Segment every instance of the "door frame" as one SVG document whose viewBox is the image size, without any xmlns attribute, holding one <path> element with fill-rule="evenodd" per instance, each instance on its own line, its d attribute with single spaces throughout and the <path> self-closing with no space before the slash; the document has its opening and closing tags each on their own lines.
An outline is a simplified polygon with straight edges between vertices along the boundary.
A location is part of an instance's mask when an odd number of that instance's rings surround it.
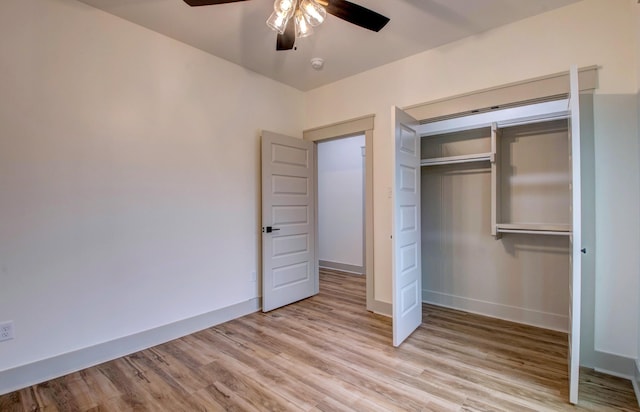
<svg viewBox="0 0 640 412">
<path fill-rule="evenodd" d="M 387 315 L 391 315 L 391 304 L 375 300 L 375 293 L 374 252 L 373 197 L 373 143 L 374 115 L 368 115 L 302 131 L 303 139 L 314 142 L 317 146 L 319 142 L 365 134 L 365 194 L 364 198 L 365 206 L 365 235 L 364 239 L 365 245 L 365 263 L 364 261 L 366 284 L 366 308 L 370 311 Z M 316 261 L 318 261 L 318 218 L 316 213 L 315 223 L 316 233 Z M 318 198 L 317 193 L 317 172 L 316 174 L 314 188 L 316 192 L 315 200 L 317 209 Z M 320 270 L 316 263 L 316 271 Z M 317 157 L 317 149 L 314 153 Z M 315 164 L 317 169 L 317 158 Z"/>
</svg>

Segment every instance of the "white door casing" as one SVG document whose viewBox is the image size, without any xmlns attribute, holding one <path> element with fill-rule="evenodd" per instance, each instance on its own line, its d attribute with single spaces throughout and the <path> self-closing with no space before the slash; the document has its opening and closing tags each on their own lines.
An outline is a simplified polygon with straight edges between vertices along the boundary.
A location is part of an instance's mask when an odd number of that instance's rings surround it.
<svg viewBox="0 0 640 412">
<path fill-rule="evenodd" d="M 420 137 L 416 131 L 417 121 L 397 107 L 392 107 L 393 136 L 395 137 L 394 154 L 393 226 L 393 273 L 392 277 L 393 337 L 393 346 L 399 346 L 422 322 L 422 294 L 421 245 L 420 178 Z"/>
<path fill-rule="evenodd" d="M 262 304 L 264 312 L 307 298 L 317 293 L 318 277 L 315 254 L 315 194 L 314 185 L 315 164 L 314 143 L 265 131 L 262 134 Z"/>
<path fill-rule="evenodd" d="M 577 404 L 578 397 L 580 355 L 581 290 L 582 266 L 582 248 L 581 225 L 582 220 L 581 205 L 581 156 L 579 96 L 578 71 L 577 66 L 572 66 L 570 70 L 570 86 L 569 107 L 570 113 L 569 122 L 572 181 L 572 233 L 570 237 L 571 245 L 570 270 L 570 298 L 571 296 L 569 315 L 570 319 L 569 342 L 569 357 L 568 361 L 569 373 L 569 399 L 572 404 Z"/>
</svg>

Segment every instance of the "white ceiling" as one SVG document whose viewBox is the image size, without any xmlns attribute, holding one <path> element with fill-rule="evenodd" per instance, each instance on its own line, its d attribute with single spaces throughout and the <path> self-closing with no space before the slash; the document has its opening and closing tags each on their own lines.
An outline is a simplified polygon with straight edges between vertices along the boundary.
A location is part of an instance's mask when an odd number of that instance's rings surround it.
<svg viewBox="0 0 640 412">
<path fill-rule="evenodd" d="M 305 91 L 426 50 L 518 20 L 573 3 L 579 0 L 351 0 L 388 17 L 392 20 L 378 33 L 366 30 L 329 15 L 324 23 L 315 29 L 313 36 L 295 41 L 297 50 L 275 51 L 276 34 L 264 24 L 272 10 L 274 0 L 255 0 L 211 6 L 190 7 L 181 0 L 80 0 L 85 3 L 210 53 L 298 89 Z M 314 71 L 309 62 L 314 57 L 322 57 L 326 61 L 323 71 Z"/>
</svg>

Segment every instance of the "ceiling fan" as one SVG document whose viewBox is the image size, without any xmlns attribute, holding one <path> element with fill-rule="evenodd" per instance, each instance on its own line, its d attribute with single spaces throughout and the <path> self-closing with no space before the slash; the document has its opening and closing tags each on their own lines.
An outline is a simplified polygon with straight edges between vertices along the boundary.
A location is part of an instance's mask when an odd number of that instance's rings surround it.
<svg viewBox="0 0 640 412">
<path fill-rule="evenodd" d="M 345 0 L 274 0 L 274 11 L 267 21 L 267 25 L 278 33 L 276 45 L 276 50 L 290 50 L 294 48 L 296 38 L 305 37 L 313 33 L 313 27 L 322 23 L 328 13 L 348 22 L 372 31 L 378 32 L 388 23 L 390 19 L 371 10 Z M 247 0 L 184 0 L 189 6 L 199 6 L 214 5 L 237 2 Z"/>
</svg>

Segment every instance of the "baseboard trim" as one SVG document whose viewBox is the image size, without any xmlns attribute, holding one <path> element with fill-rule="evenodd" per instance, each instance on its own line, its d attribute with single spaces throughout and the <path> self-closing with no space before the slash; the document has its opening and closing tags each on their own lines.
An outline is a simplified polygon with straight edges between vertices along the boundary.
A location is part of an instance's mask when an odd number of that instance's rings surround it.
<svg viewBox="0 0 640 412">
<path fill-rule="evenodd" d="M 634 359 L 614 354 L 595 350 L 594 352 L 593 369 L 599 372 L 633 381 L 636 375 L 635 368 L 636 370 L 636 364 Z M 583 365 L 587 367 L 592 365 Z"/>
<path fill-rule="evenodd" d="M 428 290 L 422 290 L 422 296 L 423 302 L 431 304 L 465 311 L 473 313 L 496 318 L 530 325 L 534 326 L 563 332 L 567 332 L 568 324 L 568 317 L 561 315 L 522 308 L 474 299 Z"/>
<path fill-rule="evenodd" d="M 260 310 L 261 306 L 261 298 L 255 298 L 250 300 L 190 318 L 89 347 L 2 371 L 0 371 L 0 395 L 8 393 L 96 365 L 145 349 L 161 344 Z"/>
<path fill-rule="evenodd" d="M 632 379 L 632 382 L 634 390 L 639 407 L 640 407 L 640 360 L 635 360 L 634 365 L 635 366 L 634 371 L 634 379 Z"/>
<path fill-rule="evenodd" d="M 323 268 L 339 270 L 344 272 L 356 274 L 361 275 L 365 273 L 365 270 L 363 266 L 360 266 L 331 261 L 319 260 L 319 267 Z"/>
<path fill-rule="evenodd" d="M 392 317 L 392 304 L 390 303 L 385 302 L 376 300 L 372 300 L 374 301 L 367 307 L 367 310 L 371 311 L 377 314 L 383 315 L 388 317 Z"/>
</svg>

